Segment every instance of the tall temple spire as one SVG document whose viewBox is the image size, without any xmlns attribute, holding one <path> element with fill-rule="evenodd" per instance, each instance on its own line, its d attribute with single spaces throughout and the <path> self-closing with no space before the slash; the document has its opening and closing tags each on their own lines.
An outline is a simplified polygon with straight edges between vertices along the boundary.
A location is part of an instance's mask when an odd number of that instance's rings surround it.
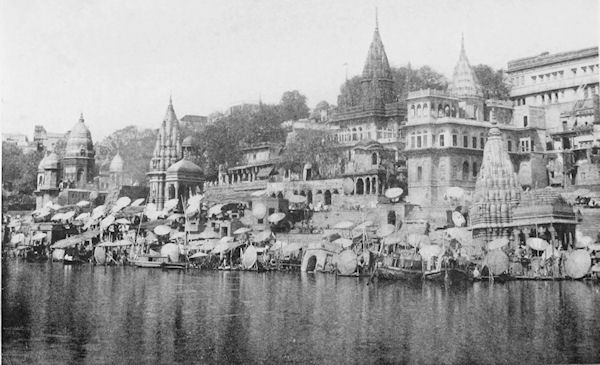
<svg viewBox="0 0 600 365">
<path fill-rule="evenodd" d="M 376 9 L 375 27 L 372 40 L 363 69 L 361 84 L 362 84 L 362 104 L 367 105 L 380 107 L 385 104 L 393 102 L 393 86 L 392 75 L 385 49 L 379 33 L 379 29 L 378 18 Z"/>
<path fill-rule="evenodd" d="M 375 10 L 375 30 L 378 30 L 379 29 L 378 14 L 378 8 L 376 5 Z"/>
<path fill-rule="evenodd" d="M 464 34 L 461 34 L 461 48 L 458 61 L 454 68 L 453 79 L 449 86 L 450 93 L 460 97 L 482 97 L 483 94 L 481 86 L 468 60 L 464 44 Z"/>
</svg>

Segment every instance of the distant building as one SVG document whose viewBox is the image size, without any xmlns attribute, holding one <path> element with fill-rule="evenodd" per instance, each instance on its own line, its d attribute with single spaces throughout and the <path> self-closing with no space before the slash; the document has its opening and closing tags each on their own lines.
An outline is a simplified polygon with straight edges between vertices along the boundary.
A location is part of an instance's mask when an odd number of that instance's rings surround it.
<svg viewBox="0 0 600 365">
<path fill-rule="evenodd" d="M 507 73 L 512 85 L 510 96 L 516 106 L 527 105 L 544 107 L 546 114 L 546 126 L 549 132 L 559 132 L 562 128 L 560 114 L 571 110 L 577 101 L 590 98 L 599 93 L 599 62 L 598 47 L 593 47 L 572 51 L 553 54 L 545 52 L 540 55 L 513 60 L 508 62 Z"/>
<path fill-rule="evenodd" d="M 198 132 L 205 128 L 208 124 L 208 117 L 206 116 L 190 115 L 186 115 L 180 119 L 181 126 L 188 128 L 194 132 Z"/>
<path fill-rule="evenodd" d="M 45 128 L 40 125 L 36 125 L 34 129 L 34 137 L 33 139 L 36 144 L 38 149 L 46 151 L 54 151 L 57 143 L 61 140 L 67 136 L 63 133 L 53 133 L 47 132 Z"/>
<path fill-rule="evenodd" d="M 64 156 L 61 160 L 55 151 L 46 150 L 46 155 L 38 164 L 37 187 L 35 192 L 37 209 L 41 208 L 50 202 L 57 202 L 62 205 L 74 204 L 81 200 L 94 200 L 99 197 L 103 199 L 106 193 L 100 190 L 95 180 L 95 152 L 91 134 L 85 123 L 82 114 L 79 120 L 69 132 Z"/>
<path fill-rule="evenodd" d="M 589 185 L 600 184 L 600 155 L 597 150 L 600 145 L 600 119 L 598 109 L 599 79 L 599 63 L 598 46 L 574 51 L 551 54 L 546 52 L 536 56 L 509 61 L 508 66 L 508 74 L 512 82 L 511 98 L 517 106 L 522 105 L 536 106 L 544 109 L 547 138 L 548 160 L 548 172 L 551 185 L 567 187 L 571 185 Z"/>
</svg>

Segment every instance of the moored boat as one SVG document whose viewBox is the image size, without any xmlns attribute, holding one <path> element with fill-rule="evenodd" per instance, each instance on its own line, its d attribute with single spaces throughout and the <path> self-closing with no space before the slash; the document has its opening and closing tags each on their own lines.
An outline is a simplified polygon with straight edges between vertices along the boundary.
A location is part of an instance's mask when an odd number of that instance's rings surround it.
<svg viewBox="0 0 600 365">
<path fill-rule="evenodd" d="M 167 256 L 147 255 L 138 256 L 132 260 L 130 260 L 130 263 L 135 266 L 145 268 L 162 268 L 164 264 L 168 264 L 169 262 Z"/>
<path fill-rule="evenodd" d="M 382 265 L 376 268 L 376 275 L 379 279 L 390 280 L 421 280 L 423 276 L 422 260 L 420 255 L 414 253 L 412 252 L 402 251 L 399 253 L 395 253 L 384 258 Z"/>
</svg>

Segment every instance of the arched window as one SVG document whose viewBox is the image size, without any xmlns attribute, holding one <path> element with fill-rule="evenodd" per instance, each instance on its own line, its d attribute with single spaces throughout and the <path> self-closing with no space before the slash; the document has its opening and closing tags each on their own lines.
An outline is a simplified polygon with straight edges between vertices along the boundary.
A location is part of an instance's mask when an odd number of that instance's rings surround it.
<svg viewBox="0 0 600 365">
<path fill-rule="evenodd" d="M 472 168 L 472 174 L 474 178 L 476 178 L 478 174 L 478 166 L 476 162 L 474 162 Z"/>
<path fill-rule="evenodd" d="M 444 109 L 441 103 L 440 105 L 439 103 L 438 108 L 438 117 L 443 117 L 444 115 Z"/>
<path fill-rule="evenodd" d="M 355 188 L 356 195 L 363 195 L 364 193 L 364 183 L 362 179 L 363 178 L 358 178 L 356 182 L 356 190 Z"/>
<path fill-rule="evenodd" d="M 377 165 L 378 163 L 378 158 L 377 153 L 373 152 L 371 156 L 371 158 L 372 162 L 371 160 L 372 165 Z"/>
<path fill-rule="evenodd" d="M 469 178 L 469 163 L 466 161 L 465 160 L 462 166 L 462 179 L 464 180 L 468 180 Z"/>
<path fill-rule="evenodd" d="M 310 204 L 313 202 L 313 197 L 312 190 L 309 190 L 307 194 L 307 203 Z"/>
<path fill-rule="evenodd" d="M 358 140 L 357 136 L 357 132 L 356 128 L 353 128 L 352 131 L 352 139 L 353 141 L 357 141 Z"/>
<path fill-rule="evenodd" d="M 415 108 L 414 103 L 412 106 L 411 104 L 410 113 L 411 117 L 414 117 L 415 115 Z"/>
<path fill-rule="evenodd" d="M 369 177 L 368 176 L 365 180 L 365 193 L 367 194 L 371 194 L 371 181 Z"/>
<path fill-rule="evenodd" d="M 449 105 L 445 105 L 444 110 L 444 114 L 446 117 L 450 117 L 451 115 L 451 109 Z"/>
<path fill-rule="evenodd" d="M 420 117 L 422 116 L 422 108 L 420 103 L 417 107 L 417 116 Z"/>
<path fill-rule="evenodd" d="M 83 169 L 78 169 L 77 171 L 77 175 L 76 179 L 78 182 L 82 180 L 84 172 Z"/>
<path fill-rule="evenodd" d="M 430 116 L 428 115 L 429 113 L 429 109 L 428 104 L 424 104 L 423 109 L 423 116 Z"/>
<path fill-rule="evenodd" d="M 331 205 L 331 192 L 330 190 L 326 190 L 324 194 L 324 204 L 327 205 Z"/>
<path fill-rule="evenodd" d="M 283 194 L 280 190 L 280 192 L 278 192 L 277 197 L 279 199 L 283 199 Z"/>
</svg>

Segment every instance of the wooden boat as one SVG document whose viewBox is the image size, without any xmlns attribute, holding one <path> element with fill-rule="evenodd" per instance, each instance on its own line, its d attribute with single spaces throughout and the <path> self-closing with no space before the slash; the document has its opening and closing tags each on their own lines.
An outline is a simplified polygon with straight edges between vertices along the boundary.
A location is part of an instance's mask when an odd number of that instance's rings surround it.
<svg viewBox="0 0 600 365">
<path fill-rule="evenodd" d="M 502 283 L 510 281 L 517 279 L 511 275 L 507 274 L 500 274 L 502 275 L 495 276 L 489 277 L 491 276 L 482 276 L 475 278 L 474 276 L 473 280 L 475 281 L 479 281 L 484 282 L 491 281 L 495 282 Z"/>
<path fill-rule="evenodd" d="M 145 268 L 162 268 L 164 264 L 168 264 L 170 259 L 166 256 L 142 255 L 129 262 L 135 266 Z"/>
<path fill-rule="evenodd" d="M 456 267 L 446 267 L 439 270 L 433 270 L 424 272 L 423 277 L 426 280 L 448 283 L 456 283 L 472 281 L 472 275 L 465 269 L 460 268 Z"/>
<path fill-rule="evenodd" d="M 391 280 L 421 280 L 423 277 L 423 269 L 421 256 L 412 252 L 402 251 L 399 253 L 395 253 L 383 258 L 383 265 L 377 267 L 375 275 L 376 275 L 378 279 Z"/>
<path fill-rule="evenodd" d="M 63 262 L 64 265 L 77 265 L 86 263 L 87 262 L 81 259 L 82 258 L 74 257 L 69 255 L 65 255 Z"/>
<path fill-rule="evenodd" d="M 187 268 L 187 264 L 183 262 L 165 262 L 164 264 L 163 262 L 161 267 L 164 269 L 178 269 L 180 270 L 185 269 Z"/>
</svg>

